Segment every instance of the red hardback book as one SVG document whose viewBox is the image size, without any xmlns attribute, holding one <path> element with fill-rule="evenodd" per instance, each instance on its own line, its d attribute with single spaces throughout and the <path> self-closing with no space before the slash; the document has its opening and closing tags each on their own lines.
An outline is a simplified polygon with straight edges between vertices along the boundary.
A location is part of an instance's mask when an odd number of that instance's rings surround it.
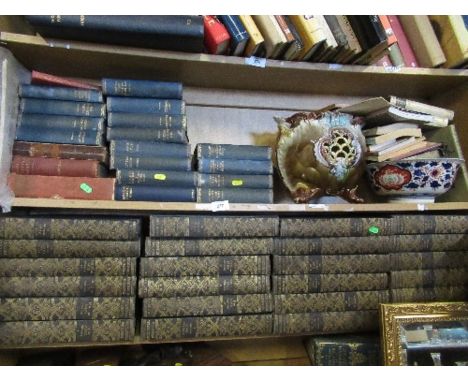
<svg viewBox="0 0 468 382">
<path fill-rule="evenodd" d="M 114 200 L 115 178 L 109 178 L 70 177 L 57 176 L 23 175 L 11 173 L 8 178 L 8 184 L 12 190 L 16 197 L 37 198 L 66 199 L 103 200 Z"/>
<path fill-rule="evenodd" d="M 216 17 L 209 15 L 204 16 L 204 44 L 206 49 L 208 53 L 215 54 L 222 54 L 226 53 L 230 40 L 230 36 L 226 28 Z"/>
<path fill-rule="evenodd" d="M 390 46 L 398 41 L 397 37 L 394 32 L 389 20 L 388 16 L 384 15 L 379 15 L 379 18 L 387 36 L 388 45 L 390 48 Z"/>
<path fill-rule="evenodd" d="M 63 176 L 72 177 L 103 177 L 106 173 L 104 168 L 98 161 L 92 160 L 63 159 L 55 158 L 32 157 L 14 155 L 12 160 L 11 171 L 18 174 L 27 175 Z"/>
<path fill-rule="evenodd" d="M 100 90 L 100 87 L 85 82 L 73 80 L 68 78 L 53 75 L 33 70 L 31 74 L 31 83 L 34 84 L 45 85 L 58 86 L 62 86 L 75 88 Z"/>
<path fill-rule="evenodd" d="M 405 66 L 410 67 L 419 67 L 419 64 L 417 60 L 413 50 L 408 40 L 400 22 L 397 16 L 393 15 L 387 16 L 394 33 L 397 38 L 398 42 L 397 43 L 399 47 L 405 63 Z"/>
<path fill-rule="evenodd" d="M 386 55 L 383 57 L 374 64 L 374 65 L 379 66 L 385 67 L 389 67 L 393 66 L 393 64 L 388 55 Z"/>
</svg>

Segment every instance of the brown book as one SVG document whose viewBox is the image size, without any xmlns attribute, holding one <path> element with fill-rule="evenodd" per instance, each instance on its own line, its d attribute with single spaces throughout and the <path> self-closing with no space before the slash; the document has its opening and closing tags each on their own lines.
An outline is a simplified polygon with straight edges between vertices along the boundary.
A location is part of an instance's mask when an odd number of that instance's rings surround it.
<svg viewBox="0 0 468 382">
<path fill-rule="evenodd" d="M 391 296 L 391 301 L 396 303 L 415 302 L 447 301 L 467 301 L 468 297 L 468 288 L 463 286 L 440 286 L 442 287 L 422 288 L 404 288 L 392 289 L 390 290 Z"/>
<path fill-rule="evenodd" d="M 389 303 L 389 292 L 386 290 L 380 290 L 378 291 L 361 291 L 343 292 L 323 293 L 301 294 L 286 294 L 274 295 L 274 310 L 276 314 L 300 313 L 319 312 L 357 311 L 364 310 L 378 310 L 380 303 Z"/>
<path fill-rule="evenodd" d="M 12 161 L 11 168 L 11 172 L 18 174 L 27 175 L 61 176 L 72 177 L 89 177 L 94 178 L 106 176 L 106 170 L 98 161 L 92 160 L 64 159 L 54 158 L 32 157 L 14 155 Z"/>
<path fill-rule="evenodd" d="M 69 159 L 92 160 L 99 161 L 103 163 L 108 163 L 108 151 L 106 147 L 100 146 L 92 146 L 80 145 L 64 144 L 44 143 L 21 141 L 15 141 L 13 145 L 13 155 L 27 156 L 32 157 L 43 157 Z"/>
<path fill-rule="evenodd" d="M 444 268 L 468 268 L 468 252 L 452 251 L 450 252 L 413 252 L 393 253 L 389 254 L 390 258 L 390 266 L 393 271 L 406 270 L 431 269 Z"/>
<path fill-rule="evenodd" d="M 8 179 L 8 183 L 16 197 L 35 198 L 70 199 L 101 200 L 114 200 L 114 195 L 115 179 L 111 178 L 68 177 L 60 176 L 22 175 L 12 173 Z"/>
<path fill-rule="evenodd" d="M 31 81 L 33 84 L 37 84 L 57 86 L 62 86 L 75 88 L 86 89 L 92 89 L 101 90 L 100 86 L 92 84 L 87 82 L 75 80 L 70 78 L 57 76 L 50 74 L 37 71 L 33 70 L 31 73 Z"/>
<path fill-rule="evenodd" d="M 420 270 L 414 270 L 394 271 L 390 272 L 390 285 L 391 289 L 398 288 L 430 288 L 442 286 L 461 286 L 468 287 L 468 268 L 460 268 L 456 269 L 442 269 Z"/>
</svg>

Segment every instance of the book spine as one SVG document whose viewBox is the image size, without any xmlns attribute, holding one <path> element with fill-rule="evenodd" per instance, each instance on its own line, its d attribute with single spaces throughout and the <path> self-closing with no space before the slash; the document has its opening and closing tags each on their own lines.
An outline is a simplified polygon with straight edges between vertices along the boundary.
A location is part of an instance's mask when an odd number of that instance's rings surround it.
<svg viewBox="0 0 468 382">
<path fill-rule="evenodd" d="M 147 237 L 145 244 L 145 255 L 151 257 L 180 256 L 226 256 L 235 255 L 239 256 L 256 255 L 269 255 L 274 253 L 274 242 L 273 238 L 252 238 L 230 239 L 188 239 L 184 240 L 172 239 L 156 239 Z"/>
<path fill-rule="evenodd" d="M 324 255 L 326 256 L 314 255 L 310 256 L 304 255 L 285 255 L 273 256 L 273 269 L 275 274 L 287 275 L 291 274 L 318 273 L 331 273 L 335 274 L 356 273 L 375 273 L 386 272 L 390 270 L 390 257 L 386 254 L 369 254 L 355 255 L 351 254 L 341 255 Z"/>
<path fill-rule="evenodd" d="M 111 112 L 108 113 L 107 122 L 109 127 L 113 128 L 124 127 L 156 129 L 165 130 L 163 129 L 187 130 L 186 115 L 175 115 L 165 114 L 161 115 L 155 114 L 120 113 Z"/>
<path fill-rule="evenodd" d="M 368 290 L 387 290 L 389 285 L 387 273 L 355 273 L 353 274 L 308 274 L 286 275 L 273 275 L 272 280 L 273 288 L 273 292 L 279 294 L 301 294 L 325 292 L 342 292 Z"/>
<path fill-rule="evenodd" d="M 107 111 L 111 113 L 129 113 L 146 114 L 169 115 L 185 115 L 186 107 L 185 101 L 182 100 L 172 99 L 142 98 L 118 97 L 107 97 L 106 101 L 107 107 Z"/>
<path fill-rule="evenodd" d="M 129 186 L 125 185 L 117 185 L 115 189 L 115 200 L 119 200 L 126 201 L 130 200 L 139 201 L 150 201 L 173 202 L 196 202 L 196 188 L 168 187 L 157 187 L 141 185 L 133 185 Z"/>
<path fill-rule="evenodd" d="M 204 158 L 215 159 L 238 159 L 249 160 L 270 161 L 272 157 L 272 149 L 267 146 L 239 145 L 218 144 L 200 143 L 196 147 L 196 154 L 198 159 Z"/>
<path fill-rule="evenodd" d="M 253 19 L 250 15 L 239 15 L 239 17 L 249 35 L 249 38 L 244 53 L 245 57 L 256 56 L 263 53 L 260 51 L 264 50 L 264 46 L 265 40 Z"/>
<path fill-rule="evenodd" d="M 398 46 L 402 54 L 404 61 L 406 67 L 420 67 L 417 59 L 400 22 L 397 15 L 389 15 L 388 19 L 395 34 L 398 40 Z"/>
<path fill-rule="evenodd" d="M 204 296 L 213 295 L 248 294 L 269 293 L 270 289 L 270 280 L 269 276 L 260 276 L 241 275 L 237 276 L 198 276 L 174 278 L 170 277 L 156 278 L 140 278 L 138 292 L 140 298 L 153 297 Z"/>
<path fill-rule="evenodd" d="M 395 106 L 407 110 L 412 111 L 434 115 L 443 118 L 447 118 L 450 122 L 454 117 L 454 111 L 434 106 L 403 98 L 394 96 L 390 96 L 390 103 Z"/>
<path fill-rule="evenodd" d="M 68 159 L 91 160 L 96 160 L 106 164 L 108 160 L 107 147 L 86 146 L 63 144 L 58 144 L 40 143 L 21 141 L 15 141 L 13 145 L 13 155 L 27 156 L 32 157 L 43 157 Z"/>
<path fill-rule="evenodd" d="M 268 161 L 225 159 L 220 159 L 198 158 L 198 171 L 202 173 L 226 173 L 231 174 L 272 175 L 273 171 L 272 162 Z"/>
<path fill-rule="evenodd" d="M 141 330 L 141 335 L 143 340 L 166 340 L 188 338 L 232 336 L 245 336 L 264 335 L 271 334 L 272 330 L 272 318 L 271 314 L 259 315 L 222 316 L 191 317 L 177 318 L 142 319 Z"/>
<path fill-rule="evenodd" d="M 135 323 L 133 319 L 119 319 L 115 320 L 64 320 L 4 322 L 0 323 L 0 345 L 29 345 L 52 344 L 100 342 L 106 343 L 111 342 L 115 342 L 130 341 L 134 339 L 135 331 Z"/>
<path fill-rule="evenodd" d="M 391 298 L 391 302 L 397 303 L 414 302 L 443 301 L 466 301 L 468 294 L 468 288 L 461 286 L 449 286 L 445 287 L 441 286 L 442 287 L 420 288 L 399 288 L 390 290 Z"/>
<path fill-rule="evenodd" d="M 39 114 L 20 114 L 18 120 L 18 128 L 27 128 L 40 130 L 49 129 L 73 130 L 76 131 L 103 131 L 105 126 L 104 123 L 104 118 L 79 116 L 53 115 Z"/>
<path fill-rule="evenodd" d="M 207 16 L 203 16 L 204 22 L 204 45 L 207 52 L 213 54 L 225 54 L 230 42 L 230 36 L 225 26 L 215 17 L 210 15 L 205 15 Z"/>
<path fill-rule="evenodd" d="M 182 99 L 183 85 L 179 82 L 172 82 L 154 81 L 142 80 L 116 79 L 104 78 L 102 81 L 103 94 L 107 96 L 139 97 L 148 98 L 173 99 Z"/>
<path fill-rule="evenodd" d="M 16 197 L 39 198 L 49 198 L 95 200 L 114 200 L 114 187 L 115 179 L 109 178 L 70 177 L 58 176 L 24 175 L 13 174 L 8 177 L 8 183 Z"/>
<path fill-rule="evenodd" d="M 197 188 L 197 202 L 202 203 L 210 203 L 216 201 L 222 201 L 227 200 L 232 203 L 262 203 L 269 204 L 273 203 L 273 189 L 254 189 L 218 188 Z"/>
<path fill-rule="evenodd" d="M 378 312 L 374 310 L 366 311 L 325 312 L 277 314 L 273 315 L 273 334 L 304 334 L 308 333 L 313 334 L 359 332 L 374 331 L 378 330 L 379 325 Z"/>
<path fill-rule="evenodd" d="M 379 310 L 379 304 L 389 302 L 389 292 L 385 290 L 381 291 L 364 291 L 342 292 L 324 293 L 302 294 L 279 294 L 274 295 L 274 310 L 276 314 L 300 313 L 317 312 L 359 311 L 364 310 Z"/>
<path fill-rule="evenodd" d="M 468 268 L 462 268 L 460 269 L 443 269 L 421 270 L 390 271 L 390 285 L 391 289 L 398 288 L 416 288 L 420 287 L 425 288 L 430 288 L 442 286 L 461 286 L 468 287 Z"/>
<path fill-rule="evenodd" d="M 273 311 L 273 300 L 271 294 L 253 294 L 249 295 L 234 295 L 189 297 L 167 298 L 148 298 L 143 300 L 143 318 L 172 317 L 203 316 L 228 316 L 248 314 L 268 313 Z"/>
<path fill-rule="evenodd" d="M 141 231 L 141 220 L 137 218 L 120 218 L 116 219 L 102 218 L 51 218 L 29 217 L 25 218 L 19 217 L 0 217 L 0 238 L 5 239 L 44 239 L 77 240 L 134 240 L 140 237 Z M 16 229 L 20 226 L 21 230 Z"/>
<path fill-rule="evenodd" d="M 16 132 L 15 140 L 20 140 L 44 143 L 63 144 L 92 145 L 90 146 L 103 146 L 104 141 L 101 130 L 83 130 L 79 128 L 75 129 L 43 128 L 38 128 L 31 126 L 19 126 Z"/>
<path fill-rule="evenodd" d="M 24 84 L 19 86 L 19 97 L 57 100 L 73 101 L 88 102 L 99 103 L 103 102 L 102 92 L 90 89 L 82 89 L 53 86 L 46 86 L 28 85 Z"/>
<path fill-rule="evenodd" d="M 389 55 L 391 62 L 392 66 L 400 67 L 405 66 L 404 60 L 400 49 L 398 43 L 397 43 L 389 47 Z"/>
<path fill-rule="evenodd" d="M 187 131 L 169 128 L 167 129 L 150 129 L 146 128 L 124 127 L 118 128 L 107 128 L 107 140 L 111 140 L 120 141 L 120 140 L 127 141 L 133 140 L 138 141 L 147 141 L 152 142 L 156 141 L 188 144 Z"/>
<path fill-rule="evenodd" d="M 279 227 L 279 222 L 278 217 L 270 216 L 236 216 L 186 215 L 177 216 L 165 215 L 150 215 L 150 237 L 163 238 L 193 237 L 204 238 L 217 237 L 221 238 L 248 237 L 273 237 L 278 235 Z"/>
<path fill-rule="evenodd" d="M 222 174 L 209 174 L 197 173 L 197 186 L 204 188 L 256 188 L 260 189 L 265 188 L 273 188 L 273 175 L 244 175 Z"/>
<path fill-rule="evenodd" d="M 143 157 L 126 155 L 122 156 L 117 155 L 113 157 L 113 164 L 115 168 L 121 170 L 126 169 L 150 170 L 157 172 L 166 170 L 169 171 L 181 171 L 190 172 L 192 168 L 192 163 L 191 158 L 187 158 L 159 157 L 155 156 L 149 157 Z"/>
<path fill-rule="evenodd" d="M 424 235 L 401 235 L 397 237 L 396 245 L 391 252 L 433 252 L 456 251 L 464 251 L 468 250 L 468 235 L 464 234 L 426 234 Z"/>
<path fill-rule="evenodd" d="M 391 269 L 395 271 L 404 270 L 432 269 L 445 268 L 468 268 L 468 259 L 467 252 L 462 252 L 453 251 L 449 252 L 417 252 L 395 253 L 389 254 L 390 258 Z"/>
<path fill-rule="evenodd" d="M 55 257 L 62 258 L 71 258 L 76 257 L 80 258 L 107 257 L 140 257 L 141 243 L 139 239 L 134 241 L 122 241 L 114 240 L 110 241 L 100 240 L 0 240 L 0 258 L 51 258 Z"/>
<path fill-rule="evenodd" d="M 136 276 L 136 258 L 110 258 L 50 258 L 46 259 L 38 258 L 0 259 L 0 277 L 48 277 L 57 276 L 61 277 L 66 276 Z"/>
<path fill-rule="evenodd" d="M 302 54 L 304 47 L 303 40 L 300 35 L 296 27 L 292 22 L 289 16 L 284 15 L 283 18 L 289 29 L 294 36 L 294 40 L 290 46 L 286 51 L 284 55 L 284 60 L 296 60 L 298 56 Z"/>
<path fill-rule="evenodd" d="M 270 263 L 269 256 L 211 256 L 207 257 L 204 256 L 200 257 L 188 257 L 184 258 L 176 257 L 152 258 L 142 258 L 140 265 L 140 277 L 157 277 L 161 276 L 172 277 L 195 276 L 240 275 L 266 275 L 270 274 Z"/>
<path fill-rule="evenodd" d="M 67 116 L 90 117 L 106 117 L 106 108 L 105 104 L 97 103 L 81 102 L 71 101 L 53 100 L 29 98 L 22 98 L 20 102 L 20 112 L 28 114 L 60 115 Z"/>
<path fill-rule="evenodd" d="M 364 335 L 357 337 L 352 335 L 348 336 L 345 335 L 338 338 L 320 337 L 315 337 L 309 340 L 306 345 L 306 349 L 314 366 L 381 366 L 380 355 L 380 347 L 378 337 Z"/>
<path fill-rule="evenodd" d="M 100 87 L 82 81 L 78 81 L 63 77 L 55 76 L 50 74 L 32 70 L 31 73 L 31 80 L 32 84 L 46 85 L 55 87 L 60 86 L 65 87 L 82 89 L 91 90 L 96 90 L 100 92 Z"/>
<path fill-rule="evenodd" d="M 0 277 L 0 296 L 3 297 L 123 297 L 136 295 L 136 277 L 118 276 L 67 276 L 63 277 Z"/>
<path fill-rule="evenodd" d="M 230 54 L 234 56 L 238 56 L 242 55 L 245 49 L 249 36 L 238 15 L 218 15 L 219 18 L 226 28 L 231 38 L 230 49 Z"/>
<path fill-rule="evenodd" d="M 63 297 L 41 298 L 28 298 L 0 298 L 0 322 L 5 321 L 44 321 L 60 319 L 63 320 L 91 320 L 114 319 L 133 318 L 135 315 L 135 297 Z"/>
<path fill-rule="evenodd" d="M 297 30 L 301 36 L 304 43 L 304 49 L 302 53 L 298 58 L 301 61 L 306 61 L 310 59 L 314 54 L 322 45 L 326 38 L 322 28 L 318 21 L 314 17 L 313 15 L 290 15 L 289 17 L 295 26 Z"/>
<path fill-rule="evenodd" d="M 128 170 L 124 169 L 116 171 L 116 182 L 120 185 L 142 185 L 159 187 L 190 188 L 194 188 L 196 185 L 196 172 L 188 171 L 166 171 L 162 170 L 158 171 L 142 170 Z"/>
<path fill-rule="evenodd" d="M 126 156 L 126 155 L 142 157 L 149 156 L 154 156 L 155 152 L 160 157 L 165 157 L 188 158 L 191 156 L 191 148 L 189 144 L 182 144 L 158 142 L 132 141 L 110 141 L 110 153 L 111 157 L 122 156 Z M 111 169 L 113 164 L 111 160 Z"/>
<path fill-rule="evenodd" d="M 338 45 L 339 46 L 344 48 L 345 49 L 349 49 L 348 41 L 346 37 L 346 35 L 343 31 L 338 21 L 337 16 L 331 15 L 324 15 L 324 17 Z"/>
<path fill-rule="evenodd" d="M 39 158 L 18 156 L 14 155 L 12 161 L 11 168 L 11 172 L 24 175 L 42 175 L 59 176 L 82 177 L 101 177 L 105 174 L 104 169 L 99 163 L 98 161 L 86 160 L 65 159 L 49 158 Z"/>
</svg>

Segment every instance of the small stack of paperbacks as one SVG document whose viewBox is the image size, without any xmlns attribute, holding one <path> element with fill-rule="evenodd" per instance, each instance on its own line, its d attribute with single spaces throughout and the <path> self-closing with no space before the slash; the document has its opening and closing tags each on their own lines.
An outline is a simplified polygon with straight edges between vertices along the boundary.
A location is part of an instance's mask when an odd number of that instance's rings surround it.
<svg viewBox="0 0 468 382">
<path fill-rule="evenodd" d="M 363 131 L 368 148 L 366 160 L 380 162 L 391 160 L 431 158 L 440 158 L 439 150 L 442 146 L 442 142 L 427 141 L 423 133 L 425 129 L 446 127 L 454 116 L 454 112 L 450 110 L 414 101 L 393 96 L 385 98 L 381 97 L 372 98 L 353 105 L 341 108 L 341 112 L 364 117 L 365 121 L 365 127 Z"/>
</svg>

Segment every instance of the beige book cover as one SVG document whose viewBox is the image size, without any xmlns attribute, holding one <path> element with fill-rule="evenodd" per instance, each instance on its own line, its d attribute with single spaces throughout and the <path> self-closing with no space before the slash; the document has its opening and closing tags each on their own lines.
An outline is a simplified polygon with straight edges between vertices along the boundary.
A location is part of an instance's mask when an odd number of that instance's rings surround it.
<svg viewBox="0 0 468 382">
<path fill-rule="evenodd" d="M 275 58 L 282 49 L 287 42 L 287 39 L 277 21 L 273 15 L 253 15 L 252 17 L 265 40 L 266 56 L 268 58 Z"/>
<path fill-rule="evenodd" d="M 299 57 L 299 60 L 308 60 L 323 43 L 327 39 L 322 27 L 314 15 L 291 15 L 290 18 L 297 30 L 303 40 L 304 45 L 304 49 L 302 53 Z"/>
<path fill-rule="evenodd" d="M 239 15 L 241 21 L 248 33 L 250 37 L 244 53 L 246 57 L 247 56 L 257 55 L 264 44 L 264 38 L 258 28 L 253 19 L 250 15 Z"/>
</svg>

